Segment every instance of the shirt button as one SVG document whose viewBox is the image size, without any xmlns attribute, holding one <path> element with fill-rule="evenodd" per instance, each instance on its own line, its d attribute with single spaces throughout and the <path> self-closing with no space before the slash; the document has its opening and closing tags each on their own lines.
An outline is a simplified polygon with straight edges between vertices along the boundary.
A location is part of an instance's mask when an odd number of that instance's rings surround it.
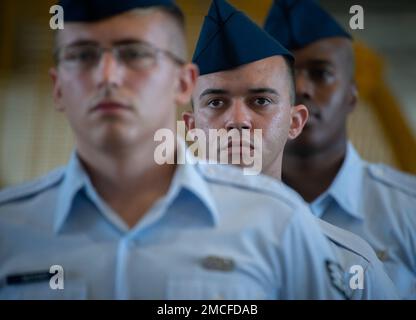
<svg viewBox="0 0 416 320">
<path fill-rule="evenodd" d="M 381 250 L 379 251 L 377 251 L 376 254 L 379 259 L 379 260 L 384 262 L 385 261 L 389 258 L 388 257 L 387 251 Z"/>
</svg>

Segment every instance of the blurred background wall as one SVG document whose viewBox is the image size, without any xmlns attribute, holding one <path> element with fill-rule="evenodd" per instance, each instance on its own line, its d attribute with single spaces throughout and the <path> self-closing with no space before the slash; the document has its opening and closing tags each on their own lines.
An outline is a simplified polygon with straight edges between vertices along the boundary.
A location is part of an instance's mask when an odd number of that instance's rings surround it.
<svg viewBox="0 0 416 320">
<path fill-rule="evenodd" d="M 415 88 L 416 72 L 416 2 L 401 0 L 374 0 L 342 1 L 324 0 L 321 4 L 335 15 L 341 24 L 348 28 L 350 19 L 349 8 L 356 3 L 364 7 L 365 29 L 352 32 L 356 40 L 357 66 L 357 77 L 360 93 L 360 102 L 349 121 L 349 135 L 365 159 L 377 162 L 384 162 L 406 171 L 416 173 L 416 92 Z M 20 0 L 0 0 L 0 187 L 16 184 L 42 174 L 54 167 L 65 164 L 73 146 L 73 140 L 63 115 L 54 111 L 48 69 L 52 65 L 51 50 L 53 32 L 49 27 L 49 8 L 56 2 L 49 0 L 26 1 Z M 188 24 L 189 54 L 192 54 L 204 16 L 210 4 L 210 0 L 178 0 L 186 15 Z M 229 0 L 232 4 L 245 12 L 260 25 L 263 21 L 273 0 Z"/>
</svg>

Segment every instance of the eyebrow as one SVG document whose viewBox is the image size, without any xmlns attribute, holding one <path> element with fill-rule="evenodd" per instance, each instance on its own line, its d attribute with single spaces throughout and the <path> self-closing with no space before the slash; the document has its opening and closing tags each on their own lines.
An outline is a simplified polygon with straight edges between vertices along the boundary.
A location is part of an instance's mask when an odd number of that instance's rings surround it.
<svg viewBox="0 0 416 320">
<path fill-rule="evenodd" d="M 216 95 L 230 95 L 229 91 L 222 89 L 211 88 L 205 90 L 200 94 L 199 99 L 202 99 L 204 96 L 213 94 Z M 247 91 L 251 94 L 262 94 L 267 93 L 275 95 L 279 97 L 280 97 L 279 93 L 274 89 L 265 87 L 263 88 L 252 88 Z"/>
<path fill-rule="evenodd" d="M 214 94 L 229 94 L 229 91 L 222 89 L 210 88 L 205 90 L 200 94 L 199 99 L 207 95 Z"/>
<path fill-rule="evenodd" d="M 249 93 L 253 94 L 257 94 L 268 93 L 273 94 L 277 96 L 280 96 L 276 90 L 271 88 L 263 87 L 265 88 L 253 88 L 248 90 Z"/>
<path fill-rule="evenodd" d="M 314 65 L 329 66 L 333 66 L 333 63 L 330 61 L 322 59 L 315 59 L 307 61 L 307 64 L 310 65 Z"/>
<path fill-rule="evenodd" d="M 72 42 L 65 46 L 71 46 L 90 45 L 99 45 L 99 43 L 97 41 L 88 39 L 80 39 Z M 127 39 L 123 39 L 115 41 L 111 44 L 116 45 L 124 44 L 139 43 L 147 43 L 145 42 L 137 39 L 131 38 L 125 38 Z"/>
<path fill-rule="evenodd" d="M 99 43 L 97 42 L 92 40 L 82 39 L 78 39 L 80 40 L 76 40 L 65 45 L 62 46 L 65 47 L 69 47 L 85 45 L 96 45 Z"/>
<path fill-rule="evenodd" d="M 124 44 L 134 44 L 138 43 L 143 44 L 148 44 L 148 43 L 142 40 L 131 38 L 128 38 L 124 39 L 118 40 L 112 43 L 115 45 Z"/>
</svg>

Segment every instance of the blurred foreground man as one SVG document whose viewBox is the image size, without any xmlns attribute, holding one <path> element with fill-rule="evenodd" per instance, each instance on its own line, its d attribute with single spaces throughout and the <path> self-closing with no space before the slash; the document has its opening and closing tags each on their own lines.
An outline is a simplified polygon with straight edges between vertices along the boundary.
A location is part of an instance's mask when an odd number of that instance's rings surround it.
<svg viewBox="0 0 416 320">
<path fill-rule="evenodd" d="M 346 124 L 348 114 L 354 109 L 357 99 L 357 91 L 354 79 L 354 60 L 351 36 L 326 12 L 316 2 L 309 0 L 276 0 L 265 23 L 265 30 L 295 54 L 296 91 L 296 102 L 308 106 L 310 117 L 299 138 L 287 144 L 283 159 L 283 181 L 300 193 L 309 204 L 314 215 L 333 224 L 357 234 L 368 241 L 384 264 L 386 270 L 397 287 L 402 298 L 416 299 L 416 177 L 398 171 L 385 165 L 369 163 L 361 159 L 347 137 Z"/>
<path fill-rule="evenodd" d="M 175 133 L 176 106 L 188 103 L 198 74 L 196 65 L 185 62 L 185 39 L 182 13 L 172 2 L 167 0 L 91 1 L 61 1 L 65 16 L 65 28 L 56 34 L 56 65 L 50 72 L 54 85 L 54 97 L 57 109 L 65 114 L 74 133 L 76 146 L 68 165 L 27 184 L 3 190 L 0 195 L 0 299 L 184 299 L 344 299 L 336 281 L 343 275 L 329 267 L 337 264 L 336 257 L 304 204 L 294 201 L 286 188 L 265 177 L 245 177 L 240 169 L 227 166 L 200 164 L 160 164 L 155 154 L 161 143 L 156 141 L 161 129 Z M 166 152 L 178 159 L 184 157 L 184 151 L 179 147 Z M 239 14 L 231 19 L 244 20 Z M 211 27 L 219 27 L 214 20 Z"/>
<path fill-rule="evenodd" d="M 192 98 L 193 112 L 184 113 L 184 119 L 190 132 L 200 130 L 207 133 L 213 129 L 222 129 L 230 133 L 234 130 L 242 131 L 247 130 L 252 133 L 256 130 L 262 130 L 262 172 L 281 181 L 282 153 L 287 140 L 293 140 L 300 134 L 308 116 L 307 108 L 303 104 L 294 105 L 294 89 L 293 60 L 288 51 L 253 22 L 241 13 L 224 1 L 216 1 L 205 21 L 193 59 L 200 69 L 200 75 Z M 358 299 L 390 299 L 397 298 L 395 287 L 383 270 L 382 265 L 369 245 L 363 240 L 355 235 L 331 225 L 319 219 L 315 219 L 338 257 L 340 265 L 331 265 L 330 268 L 341 270 L 342 276 L 337 283 L 339 289 L 347 298 Z M 241 148 L 233 149 L 232 143 L 227 145 L 229 152 L 233 155 L 237 152 L 243 155 L 254 151 L 256 144 L 241 138 Z M 304 203 L 303 199 L 281 183 L 278 189 L 284 189 L 294 202 Z M 362 286 L 355 286 L 354 277 L 358 267 L 363 269 Z M 217 21 L 220 29 L 212 27 L 212 21 Z M 241 37 L 242 32 L 246 37 Z"/>
</svg>

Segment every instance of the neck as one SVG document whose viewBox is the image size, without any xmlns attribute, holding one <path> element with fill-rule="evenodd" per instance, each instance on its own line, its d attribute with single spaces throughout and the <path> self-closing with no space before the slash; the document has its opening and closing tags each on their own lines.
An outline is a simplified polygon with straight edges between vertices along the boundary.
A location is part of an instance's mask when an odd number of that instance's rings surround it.
<svg viewBox="0 0 416 320">
<path fill-rule="evenodd" d="M 78 153 L 84 165 L 97 192 L 104 200 L 126 223 L 130 227 L 134 226 L 145 214 L 156 201 L 168 191 L 175 169 L 175 165 L 158 165 L 153 159 L 155 144 L 140 144 L 140 146 L 127 148 L 129 151 L 120 151 L 100 150 L 94 149 L 89 146 L 78 145 L 77 148 Z"/>
<path fill-rule="evenodd" d="M 282 156 L 281 154 L 277 157 L 276 157 L 274 161 L 270 164 L 264 167 L 263 171 L 262 169 L 262 174 L 264 174 L 280 181 L 282 180 Z"/>
<path fill-rule="evenodd" d="M 328 189 L 332 183 L 341 167 L 345 157 L 346 151 L 346 140 L 343 140 L 335 144 L 325 150 L 319 150 L 319 152 L 308 154 L 309 155 L 286 152 L 284 156 L 283 167 L 283 181 L 298 192 L 307 202 L 312 202 Z"/>
</svg>

